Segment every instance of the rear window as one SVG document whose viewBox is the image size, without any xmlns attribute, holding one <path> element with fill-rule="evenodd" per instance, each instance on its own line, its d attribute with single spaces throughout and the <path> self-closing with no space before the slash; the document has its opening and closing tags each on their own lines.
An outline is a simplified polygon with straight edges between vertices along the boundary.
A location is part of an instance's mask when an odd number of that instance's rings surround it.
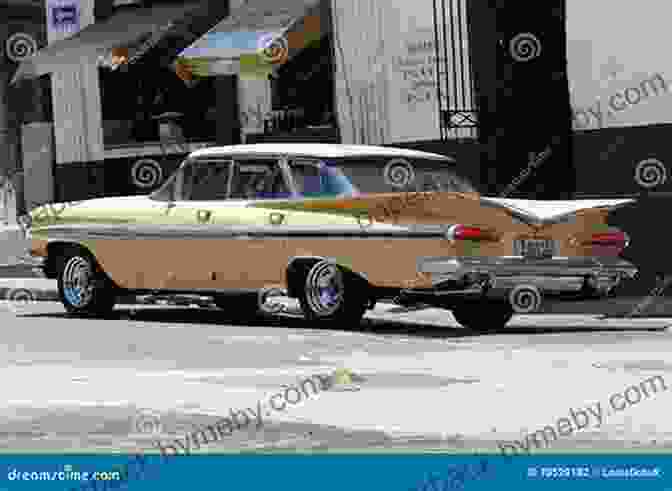
<svg viewBox="0 0 672 491">
<path fill-rule="evenodd" d="M 399 191 L 436 191 L 461 192 L 477 192 L 476 188 L 469 179 L 457 173 L 453 162 L 427 159 L 403 159 L 384 157 L 382 158 L 363 158 L 333 159 L 330 165 L 336 165 L 361 193 L 387 193 Z"/>
</svg>

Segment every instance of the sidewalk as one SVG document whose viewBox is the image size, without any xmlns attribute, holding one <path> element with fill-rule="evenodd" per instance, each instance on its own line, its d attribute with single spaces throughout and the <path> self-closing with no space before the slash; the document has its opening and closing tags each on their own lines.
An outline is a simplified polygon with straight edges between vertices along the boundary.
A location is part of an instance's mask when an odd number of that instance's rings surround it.
<svg viewBox="0 0 672 491">
<path fill-rule="evenodd" d="M 0 222 L 0 267 L 7 265 L 16 265 L 24 255 L 28 245 L 27 241 L 24 239 L 23 232 L 20 226 L 16 225 L 6 225 Z M 0 271 L 0 279 L 3 275 Z"/>
</svg>

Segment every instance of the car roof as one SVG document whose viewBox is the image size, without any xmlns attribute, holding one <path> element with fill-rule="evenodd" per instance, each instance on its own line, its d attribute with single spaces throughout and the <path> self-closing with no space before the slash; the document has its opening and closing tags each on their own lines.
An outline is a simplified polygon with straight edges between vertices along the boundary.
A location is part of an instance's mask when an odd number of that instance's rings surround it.
<svg viewBox="0 0 672 491">
<path fill-rule="evenodd" d="M 440 160 L 448 162 L 455 162 L 451 157 L 438 154 L 408 149 L 366 145 L 329 144 L 325 143 L 262 143 L 258 144 L 248 144 L 212 147 L 198 150 L 190 154 L 190 158 L 215 157 L 242 155 L 290 155 L 306 157 L 327 158 L 362 157 L 418 158 Z"/>
</svg>

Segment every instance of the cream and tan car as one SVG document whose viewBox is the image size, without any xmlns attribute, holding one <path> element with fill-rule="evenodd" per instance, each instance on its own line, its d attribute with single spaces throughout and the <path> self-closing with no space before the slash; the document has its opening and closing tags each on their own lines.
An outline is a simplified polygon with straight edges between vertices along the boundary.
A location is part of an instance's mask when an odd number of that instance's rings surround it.
<svg viewBox="0 0 672 491">
<path fill-rule="evenodd" d="M 539 309 L 543 298 L 584 297 L 599 298 L 608 294 L 623 278 L 633 277 L 638 269 L 618 256 L 630 240 L 625 233 L 606 224 L 608 212 L 633 200 L 532 201 L 483 197 L 456 175 L 442 190 L 423 191 L 413 169 L 451 166 L 452 159 L 440 155 L 396 148 L 326 144 L 258 144 L 209 148 L 193 152 L 159 190 L 148 196 L 112 197 L 38 207 L 31 212 L 32 257 L 38 258 L 47 277 L 57 279 L 61 300 L 70 314 L 100 315 L 110 311 L 120 295 L 201 295 L 233 313 L 252 314 L 259 306 L 256 296 L 249 302 L 231 294 L 279 292 L 299 300 L 303 312 L 308 319 L 356 323 L 377 301 L 388 300 L 403 305 L 431 305 L 450 309 L 462 325 L 482 332 L 503 327 L 514 313 L 530 313 Z M 363 161 L 380 163 L 381 179 L 407 179 L 395 193 L 360 193 L 343 170 Z"/>
</svg>

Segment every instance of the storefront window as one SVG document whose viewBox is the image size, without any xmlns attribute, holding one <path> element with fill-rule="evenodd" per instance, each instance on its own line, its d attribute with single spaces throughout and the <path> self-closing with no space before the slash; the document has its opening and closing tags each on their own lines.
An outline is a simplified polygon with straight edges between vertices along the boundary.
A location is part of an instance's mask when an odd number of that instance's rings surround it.
<svg viewBox="0 0 672 491">
<path fill-rule="evenodd" d="M 150 143 L 159 142 L 162 134 L 177 139 L 187 141 L 213 141 L 215 137 L 215 96 L 213 80 L 209 78 L 199 79 L 188 86 L 169 68 L 144 68 L 133 66 L 114 71 L 103 68 L 99 69 L 104 140 L 105 145 L 116 145 Z M 166 113 L 173 113 L 170 123 L 163 121 L 164 127 L 162 132 L 161 123 L 157 117 Z M 166 125 L 170 126 L 166 132 Z"/>
<path fill-rule="evenodd" d="M 273 112 L 270 124 L 268 124 L 265 132 L 289 132 L 299 129 L 336 127 L 336 122 L 334 104 L 334 87 L 333 68 L 330 36 L 325 36 L 305 48 L 279 70 L 277 76 L 271 81 L 273 96 Z"/>
</svg>

